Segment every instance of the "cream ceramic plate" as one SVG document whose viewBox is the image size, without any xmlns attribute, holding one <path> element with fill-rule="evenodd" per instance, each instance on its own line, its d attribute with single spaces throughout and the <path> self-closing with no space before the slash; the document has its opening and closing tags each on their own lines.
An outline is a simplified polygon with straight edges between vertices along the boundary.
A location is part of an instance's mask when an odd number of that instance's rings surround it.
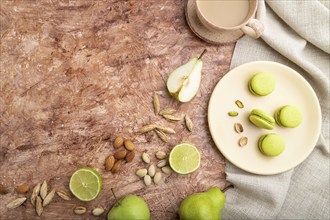
<svg viewBox="0 0 330 220">
<path fill-rule="evenodd" d="M 279 63 L 263 61 L 258 61 L 244 64 L 228 72 L 218 83 L 213 92 L 209 103 L 208 116 L 208 122 L 212 137 L 222 154 L 231 162 L 238 167 L 252 173 L 264 175 L 270 175 L 280 173 L 288 170 L 303 162 L 312 151 L 318 139 L 321 127 L 321 112 L 319 103 L 316 94 L 308 83 L 302 76 L 292 69 Z M 257 108 L 261 109 L 273 115 L 277 108 L 286 104 L 291 104 L 299 107 L 303 115 L 303 120 L 299 127 L 295 128 L 282 128 L 276 125 L 274 129 L 270 131 L 256 127 L 249 122 L 248 117 L 252 109 Z M 276 81 L 276 89 L 269 96 L 259 97 L 253 96 L 248 89 L 248 82 L 254 73 L 263 71 L 272 74 Z M 283 153 L 278 156 L 273 158 L 262 155 L 257 147 L 257 143 L 260 136 L 271 132 L 278 133 L 285 139 L 286 147 Z M 238 135 L 234 130 L 234 123 L 240 122 L 244 128 L 244 132 Z M 238 147 L 238 139 L 243 136 L 248 137 L 248 144 L 243 147 Z M 239 109 L 235 104 L 235 100 L 241 100 L 244 105 L 244 109 Z M 227 113 L 234 110 L 239 112 L 238 117 L 230 117 Z"/>
</svg>

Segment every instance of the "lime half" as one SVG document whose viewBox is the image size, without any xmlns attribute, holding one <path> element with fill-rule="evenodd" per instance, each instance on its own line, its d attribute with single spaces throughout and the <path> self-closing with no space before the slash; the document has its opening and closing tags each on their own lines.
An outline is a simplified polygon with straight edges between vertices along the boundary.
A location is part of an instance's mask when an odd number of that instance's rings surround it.
<svg viewBox="0 0 330 220">
<path fill-rule="evenodd" d="M 180 174 L 186 174 L 191 173 L 198 169 L 200 165 L 200 154 L 196 147 L 194 145 L 187 143 L 183 143 L 176 145 L 171 151 L 169 157 L 169 163 L 172 169 L 176 172 Z"/>
<path fill-rule="evenodd" d="M 70 179 L 69 187 L 71 191 L 79 200 L 84 201 L 90 201 L 96 198 L 100 192 L 102 187 L 102 179 L 100 175 L 96 170 L 89 168 L 83 168 L 79 169 L 73 173 Z"/>
</svg>

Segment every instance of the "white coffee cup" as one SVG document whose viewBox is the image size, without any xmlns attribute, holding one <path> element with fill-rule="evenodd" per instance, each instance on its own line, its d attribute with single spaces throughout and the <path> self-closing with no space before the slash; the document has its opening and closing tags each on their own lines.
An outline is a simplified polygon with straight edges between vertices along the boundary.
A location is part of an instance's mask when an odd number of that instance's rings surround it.
<svg viewBox="0 0 330 220">
<path fill-rule="evenodd" d="M 220 30 L 225 31 L 240 30 L 250 37 L 255 38 L 259 38 L 262 34 L 264 30 L 264 27 L 260 21 L 254 18 L 257 10 L 258 4 L 258 0 L 196 0 L 197 11 L 197 15 L 199 19 L 204 26 L 210 30 Z"/>
</svg>

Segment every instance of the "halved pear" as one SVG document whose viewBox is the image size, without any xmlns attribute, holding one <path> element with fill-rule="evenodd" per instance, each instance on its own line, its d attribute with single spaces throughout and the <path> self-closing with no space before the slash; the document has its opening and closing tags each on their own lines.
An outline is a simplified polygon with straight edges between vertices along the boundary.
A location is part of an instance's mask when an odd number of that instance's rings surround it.
<svg viewBox="0 0 330 220">
<path fill-rule="evenodd" d="M 189 102 L 197 93 L 200 86 L 202 70 L 202 65 L 203 63 L 201 59 L 202 55 L 204 54 L 206 50 L 204 50 L 201 56 L 193 58 L 183 65 L 174 70 L 169 76 L 167 82 L 167 88 L 170 94 L 176 99 L 181 102 Z"/>
</svg>

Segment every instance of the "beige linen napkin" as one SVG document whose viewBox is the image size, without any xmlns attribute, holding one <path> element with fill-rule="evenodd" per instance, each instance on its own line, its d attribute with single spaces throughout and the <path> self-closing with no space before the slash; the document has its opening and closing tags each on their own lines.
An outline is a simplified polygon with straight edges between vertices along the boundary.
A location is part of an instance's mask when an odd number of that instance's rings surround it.
<svg viewBox="0 0 330 220">
<path fill-rule="evenodd" d="M 319 99 L 322 112 L 322 128 L 320 137 L 315 148 L 306 160 L 296 167 L 284 173 L 270 176 L 261 176 L 248 173 L 236 167 L 227 160 L 226 172 L 228 181 L 234 184 L 236 188 L 226 191 L 227 200 L 223 213 L 223 219 L 330 219 L 330 202 L 329 198 L 330 166 L 329 133 L 329 80 L 330 58 L 329 54 L 330 48 L 330 25 L 329 10 L 330 0 L 269 0 L 265 2 L 260 0 L 257 17 L 265 26 L 265 32 L 261 39 L 254 40 L 246 36 L 237 42 L 231 64 L 231 68 L 252 61 L 265 60 L 278 62 L 291 67 L 301 74 L 311 84 Z"/>
</svg>

